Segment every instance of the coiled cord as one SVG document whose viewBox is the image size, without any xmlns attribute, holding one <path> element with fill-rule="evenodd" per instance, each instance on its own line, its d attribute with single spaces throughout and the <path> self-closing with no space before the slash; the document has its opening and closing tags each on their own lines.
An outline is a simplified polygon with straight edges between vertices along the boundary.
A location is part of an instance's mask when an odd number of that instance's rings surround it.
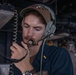
<svg viewBox="0 0 76 75">
<path fill-rule="evenodd" d="M 18 14 L 16 9 L 15 11 L 15 17 L 14 15 L 15 19 L 14 17 L 14 22 L 13 35 L 13 41 L 16 42 L 17 42 L 17 35 L 18 23 Z"/>
<path fill-rule="evenodd" d="M 14 10 L 15 13 L 14 18 L 14 22 L 13 35 L 13 42 L 17 42 L 17 35 L 18 23 L 18 15 L 17 10 Z M 13 63 L 11 63 L 10 66 L 10 70 L 9 75 L 14 75 L 13 68 Z"/>
</svg>

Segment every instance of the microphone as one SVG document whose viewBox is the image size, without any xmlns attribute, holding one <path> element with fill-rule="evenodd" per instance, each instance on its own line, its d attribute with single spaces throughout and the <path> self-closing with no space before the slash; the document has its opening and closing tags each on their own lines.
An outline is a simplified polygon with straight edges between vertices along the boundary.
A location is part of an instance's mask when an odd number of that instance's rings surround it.
<svg viewBox="0 0 76 75">
<path fill-rule="evenodd" d="M 34 45 L 32 46 L 37 45 L 38 45 L 38 42 L 34 40 L 30 39 L 28 42 L 29 45 Z"/>
<path fill-rule="evenodd" d="M 51 33 L 46 36 L 37 41 L 33 40 L 34 39 L 29 39 L 28 43 L 23 42 L 26 44 L 29 45 L 34 45 L 32 46 L 38 45 L 38 42 L 43 40 L 47 38 L 48 37 L 54 33 Z"/>
</svg>

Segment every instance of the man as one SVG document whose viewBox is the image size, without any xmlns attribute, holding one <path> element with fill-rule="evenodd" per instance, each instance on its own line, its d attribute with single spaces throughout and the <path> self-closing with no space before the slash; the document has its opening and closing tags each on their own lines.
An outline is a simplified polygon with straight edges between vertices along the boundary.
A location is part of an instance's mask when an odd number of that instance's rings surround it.
<svg viewBox="0 0 76 75">
<path fill-rule="evenodd" d="M 18 62 L 14 63 L 14 65 L 13 69 L 14 75 L 24 75 L 22 74 L 27 75 L 73 75 L 73 68 L 71 60 L 69 53 L 65 49 L 58 47 L 52 46 L 48 46 L 46 43 L 46 42 L 45 38 L 50 35 L 47 34 L 51 34 L 54 33 L 55 29 L 55 26 L 53 25 L 55 21 L 54 15 L 52 10 L 48 7 L 44 5 L 40 4 L 35 4 L 33 5 L 23 9 L 20 13 L 20 14 L 23 18 L 22 23 L 22 33 L 23 41 L 21 41 L 22 46 L 18 45 L 17 43 L 13 43 L 11 47 L 9 48 L 12 50 L 12 54 L 11 58 L 14 59 L 20 59 L 24 56 L 26 55 L 26 57 L 22 60 Z"/>
</svg>

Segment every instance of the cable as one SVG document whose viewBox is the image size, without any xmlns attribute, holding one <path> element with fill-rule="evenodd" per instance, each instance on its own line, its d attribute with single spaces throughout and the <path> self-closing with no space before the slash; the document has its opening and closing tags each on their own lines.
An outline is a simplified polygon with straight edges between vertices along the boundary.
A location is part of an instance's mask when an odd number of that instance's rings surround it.
<svg viewBox="0 0 76 75">
<path fill-rule="evenodd" d="M 40 75 L 42 75 L 42 65 L 43 55 L 44 47 L 46 39 L 44 40 L 43 41 L 41 54 L 40 66 Z"/>
<path fill-rule="evenodd" d="M 24 59 L 27 55 L 28 54 L 28 50 L 26 48 L 26 53 L 22 58 L 18 59 L 10 59 L 10 58 L 5 56 L 5 55 L 0 52 L 0 55 L 6 59 L 7 60 L 11 62 L 11 63 L 15 63 L 20 61 Z"/>
<path fill-rule="evenodd" d="M 13 31 L 14 29 L 13 34 L 13 41 L 16 42 L 17 42 L 17 34 L 18 22 L 18 15 L 17 10 L 14 10 L 15 13 L 14 18 L 15 22 L 14 20 L 14 26 Z M 10 68 L 9 75 L 14 75 L 13 68 L 13 63 L 14 61 L 8 58 L 6 59 L 13 62 L 10 64 Z M 15 61 L 16 61 L 16 60 L 15 59 Z"/>
<path fill-rule="evenodd" d="M 14 23 L 13 34 L 13 41 L 16 42 L 17 42 L 17 35 L 18 23 L 18 14 L 16 9 L 15 12 L 15 14 L 14 18 L 15 16 L 14 21 L 15 19 Z"/>
</svg>

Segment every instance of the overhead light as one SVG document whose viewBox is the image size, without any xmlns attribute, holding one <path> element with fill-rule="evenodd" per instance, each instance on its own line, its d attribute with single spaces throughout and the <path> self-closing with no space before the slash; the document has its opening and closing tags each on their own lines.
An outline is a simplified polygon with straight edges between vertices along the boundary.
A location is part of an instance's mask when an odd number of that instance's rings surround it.
<svg viewBox="0 0 76 75">
<path fill-rule="evenodd" d="M 9 4 L 2 4 L 0 7 L 0 30 L 10 19 L 11 21 L 11 19 L 14 15 L 14 7 Z"/>
</svg>

